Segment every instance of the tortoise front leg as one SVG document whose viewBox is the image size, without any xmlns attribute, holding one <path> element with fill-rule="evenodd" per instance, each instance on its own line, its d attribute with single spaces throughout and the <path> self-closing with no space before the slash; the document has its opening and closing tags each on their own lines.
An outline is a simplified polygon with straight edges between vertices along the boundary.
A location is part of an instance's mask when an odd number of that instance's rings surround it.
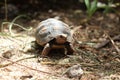
<svg viewBox="0 0 120 80">
<path fill-rule="evenodd" d="M 45 55 L 46 57 L 51 49 L 50 44 L 48 42 L 44 47 L 43 52 L 42 50 L 41 56 L 45 57 Z"/>
<path fill-rule="evenodd" d="M 74 50 L 72 44 L 71 45 L 70 43 L 66 45 L 67 53 L 67 55 L 73 55 Z"/>
</svg>

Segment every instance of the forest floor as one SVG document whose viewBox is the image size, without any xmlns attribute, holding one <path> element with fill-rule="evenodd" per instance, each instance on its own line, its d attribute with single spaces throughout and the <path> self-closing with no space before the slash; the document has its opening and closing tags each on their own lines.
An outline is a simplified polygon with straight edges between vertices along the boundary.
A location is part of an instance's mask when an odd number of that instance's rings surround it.
<svg viewBox="0 0 120 80">
<path fill-rule="evenodd" d="M 88 22 L 87 19 L 87 15 L 83 12 L 81 10 L 67 11 L 55 11 L 49 10 L 51 11 L 45 12 L 31 13 L 32 17 L 32 19 L 31 20 L 19 19 L 17 20 L 17 24 L 21 25 L 28 28 L 32 27 L 32 29 L 28 31 L 25 31 L 17 26 L 13 26 L 12 31 L 14 34 L 10 35 L 8 24 L 4 24 L 3 27 L 4 27 L 3 32 L 0 33 L 0 80 L 76 80 L 76 78 L 69 78 L 65 75 L 62 75 L 68 68 L 76 64 L 80 64 L 84 72 L 80 80 L 120 80 L 120 17 L 118 14 L 114 13 L 110 13 L 104 14 L 101 12 L 96 12 L 91 18 Z M 70 25 L 71 30 L 72 29 L 76 27 L 81 27 L 75 31 L 73 36 L 76 42 L 74 45 L 75 51 L 76 49 L 75 54 L 68 57 L 61 56 L 62 54 L 58 51 L 54 51 L 48 54 L 52 54 L 54 55 L 50 55 L 48 59 L 47 59 L 43 62 L 38 62 L 38 57 L 40 53 L 41 50 L 37 49 L 34 49 L 33 45 L 35 40 L 34 35 L 34 31 L 40 21 L 44 20 L 51 17 L 55 17 L 58 18 L 69 25 Z"/>
</svg>

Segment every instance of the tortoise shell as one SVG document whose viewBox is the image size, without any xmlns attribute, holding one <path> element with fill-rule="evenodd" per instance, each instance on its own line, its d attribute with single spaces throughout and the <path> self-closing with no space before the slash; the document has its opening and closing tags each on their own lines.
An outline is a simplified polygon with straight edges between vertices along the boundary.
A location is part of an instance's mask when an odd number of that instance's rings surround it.
<svg viewBox="0 0 120 80">
<path fill-rule="evenodd" d="M 71 42 L 72 40 L 72 36 L 70 28 L 68 25 L 61 21 L 53 18 L 49 18 L 49 19 L 43 21 L 39 23 L 37 28 L 36 29 L 35 36 L 36 40 L 39 45 L 43 46 L 47 43 L 54 39 L 55 38 L 60 35 L 66 35 L 67 37 L 66 38 L 66 42 Z"/>
</svg>

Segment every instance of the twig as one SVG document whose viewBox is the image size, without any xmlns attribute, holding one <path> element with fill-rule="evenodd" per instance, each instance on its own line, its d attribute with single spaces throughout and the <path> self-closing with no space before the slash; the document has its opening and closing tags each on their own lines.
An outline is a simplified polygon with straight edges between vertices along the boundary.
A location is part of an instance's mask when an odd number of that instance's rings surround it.
<svg viewBox="0 0 120 80">
<path fill-rule="evenodd" d="M 105 40 L 107 41 L 103 41 L 103 42 L 98 44 L 93 47 L 96 49 L 98 49 L 103 47 L 109 43 L 111 41 L 109 40 Z M 113 39 L 113 41 L 118 40 L 120 40 L 120 35 L 116 35 L 118 36 L 113 37 L 112 41 Z"/>
<path fill-rule="evenodd" d="M 22 58 L 15 61 L 12 61 L 7 59 L 10 63 L 6 63 L 6 64 L 0 64 L 0 68 L 2 68 L 14 64 L 15 63 L 26 59 L 35 58 L 36 56 L 30 56 L 25 58 Z M 4 58 L 4 57 L 0 57 L 0 58 Z M 5 59 L 6 59 L 6 58 Z"/>
<path fill-rule="evenodd" d="M 10 62 L 12 62 L 4 66 L 3 67 L 7 66 L 11 64 L 15 64 L 14 63 L 21 66 L 26 67 L 28 69 L 33 70 L 39 72 L 45 73 L 53 76 L 60 77 L 62 78 L 62 76 L 60 75 L 53 74 L 49 72 L 44 71 L 35 69 L 36 68 L 29 67 L 25 65 L 18 63 L 16 62 L 23 60 L 23 59 L 17 61 L 13 61 L 3 57 L 0 57 L 1 58 L 5 59 Z M 35 57 L 35 56 L 34 55 L 34 57 Z M 0 67 L 1 67 L 1 66 L 0 65 Z M 64 79 L 65 79 L 65 78 L 64 77 Z"/>
<path fill-rule="evenodd" d="M 120 55 L 120 50 L 116 45 L 112 38 L 105 32 L 105 33 L 108 37 L 116 50 Z"/>
<path fill-rule="evenodd" d="M 68 66 L 66 67 L 78 64 L 82 65 L 84 67 L 90 67 L 95 66 L 99 66 L 101 64 L 97 64 L 87 63 L 64 63 L 66 64 L 62 63 L 60 63 L 54 62 L 56 63 L 50 62 L 41 62 L 41 64 L 48 65 L 55 65 L 64 66 Z"/>
</svg>

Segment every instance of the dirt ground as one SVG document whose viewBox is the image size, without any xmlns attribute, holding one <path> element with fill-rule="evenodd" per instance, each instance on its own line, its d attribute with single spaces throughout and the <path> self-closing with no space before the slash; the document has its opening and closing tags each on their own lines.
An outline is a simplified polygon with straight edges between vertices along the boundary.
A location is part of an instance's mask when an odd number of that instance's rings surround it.
<svg viewBox="0 0 120 80">
<path fill-rule="evenodd" d="M 13 25 L 12 29 L 12 33 L 15 33 L 11 35 L 10 34 L 8 24 L 4 24 L 3 27 L 3 32 L 0 33 L 0 80 L 77 80 L 77 78 L 69 78 L 65 75 L 62 75 L 68 68 L 76 64 L 80 64 L 84 72 L 80 80 L 120 80 L 120 15 L 115 13 L 110 13 L 104 14 L 101 12 L 96 12 L 88 22 L 87 20 L 87 16 L 84 11 L 78 10 L 60 11 L 56 11 L 50 10 L 47 12 L 39 12 L 31 13 L 32 17 L 30 20 L 26 19 L 18 19 L 16 23 L 25 27 L 28 28 L 32 27 L 33 28 L 27 31 L 26 31 L 18 27 Z M 58 51 L 54 51 L 48 54 L 52 54 L 46 60 L 42 62 L 38 62 L 38 57 L 41 51 L 41 49 L 35 48 L 34 42 L 35 40 L 34 35 L 34 31 L 40 21 L 53 17 L 51 18 L 55 17 L 58 18 L 69 25 L 72 30 L 76 27 L 81 27 L 75 31 L 74 32 L 74 36 L 73 36 L 75 41 L 74 45 L 75 53 L 74 55 L 67 57 L 66 57 L 61 53 Z"/>
</svg>

